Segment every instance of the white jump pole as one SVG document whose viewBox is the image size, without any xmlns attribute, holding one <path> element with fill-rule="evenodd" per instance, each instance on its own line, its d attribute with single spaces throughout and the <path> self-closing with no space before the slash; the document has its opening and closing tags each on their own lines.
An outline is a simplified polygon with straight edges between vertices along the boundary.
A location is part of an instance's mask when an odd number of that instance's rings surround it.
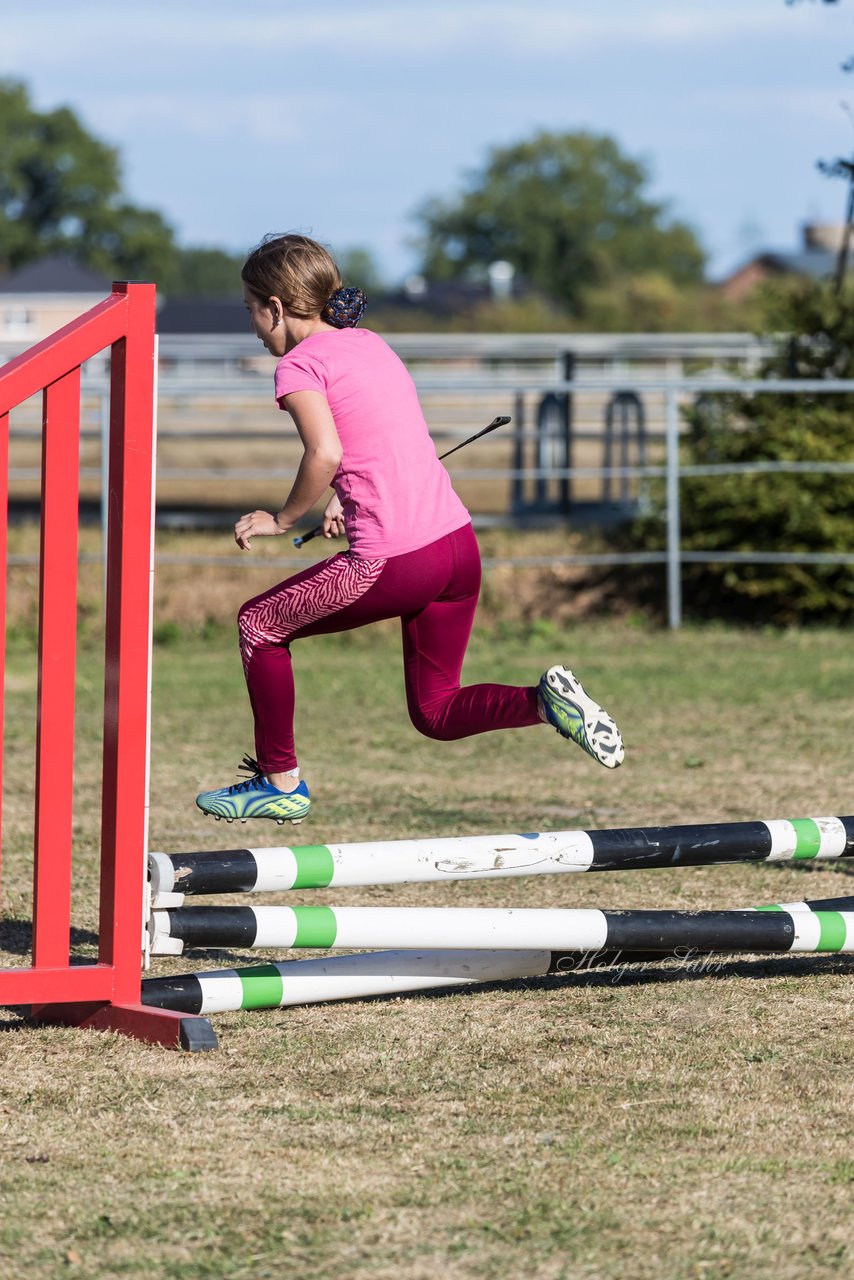
<svg viewBox="0 0 854 1280">
<path fill-rule="evenodd" d="M 854 817 L 819 817 L 661 827 L 456 837 L 177 853 L 152 852 L 149 856 L 149 875 L 153 907 L 178 907 L 187 895 L 378 885 L 383 884 L 474 880 L 595 871 L 633 870 L 662 866 L 688 866 L 735 862 L 805 861 L 854 857 Z"/>
<path fill-rule="evenodd" d="M 369 997 L 544 975 L 551 969 L 552 952 L 541 950 L 492 951 L 442 950 L 373 952 L 255 966 L 148 979 L 143 982 L 142 1003 L 184 1012 L 210 1013 L 260 1008 L 272 1008 Z"/>
<path fill-rule="evenodd" d="M 752 953 L 777 952 L 854 951 L 854 913 L 851 898 L 825 902 L 849 909 L 804 910 L 775 908 L 728 911 L 624 911 L 587 909 L 395 908 L 305 906 L 219 907 L 190 907 L 152 912 L 149 925 L 152 954 L 182 954 L 186 947 L 369 949 L 456 949 L 463 943 L 466 949 L 548 950 L 570 952 L 669 950 L 680 946 L 713 951 Z"/>
</svg>

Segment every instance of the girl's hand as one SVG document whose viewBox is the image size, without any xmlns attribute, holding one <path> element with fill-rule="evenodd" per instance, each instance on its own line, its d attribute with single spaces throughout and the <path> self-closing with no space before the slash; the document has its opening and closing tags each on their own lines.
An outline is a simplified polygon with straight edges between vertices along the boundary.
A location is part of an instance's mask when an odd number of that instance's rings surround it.
<svg viewBox="0 0 854 1280">
<path fill-rule="evenodd" d="M 324 537 L 329 538 L 340 536 L 344 533 L 343 509 L 337 494 L 333 494 L 323 514 L 322 521 L 322 528 Z"/>
<path fill-rule="evenodd" d="M 246 550 L 250 549 L 252 536 L 276 536 L 287 532 L 292 524 L 280 522 L 280 518 L 264 511 L 258 510 L 241 517 L 234 526 L 234 538 L 239 547 Z"/>
</svg>

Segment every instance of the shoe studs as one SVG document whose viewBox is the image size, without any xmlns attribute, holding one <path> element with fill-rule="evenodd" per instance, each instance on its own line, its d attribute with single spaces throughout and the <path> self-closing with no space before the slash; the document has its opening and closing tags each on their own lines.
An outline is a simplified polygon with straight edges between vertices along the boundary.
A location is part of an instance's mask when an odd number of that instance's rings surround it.
<svg viewBox="0 0 854 1280">
<path fill-rule="evenodd" d="M 210 816 L 217 822 L 224 821 L 230 825 L 235 821 L 235 817 L 212 813 L 204 810 L 205 816 Z M 299 818 L 279 818 L 275 819 L 276 825 L 284 825 L 289 822 L 292 825 L 299 825 L 305 820 L 301 817 Z M 242 825 L 246 825 L 247 819 L 240 817 L 239 821 Z"/>
</svg>

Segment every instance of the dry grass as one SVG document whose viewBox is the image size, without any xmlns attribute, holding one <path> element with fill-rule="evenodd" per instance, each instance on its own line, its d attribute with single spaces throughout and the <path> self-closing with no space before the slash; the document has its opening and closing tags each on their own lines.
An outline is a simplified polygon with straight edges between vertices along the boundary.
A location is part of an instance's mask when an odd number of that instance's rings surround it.
<svg viewBox="0 0 854 1280">
<path fill-rule="evenodd" d="M 623 1280 L 716 1280 L 727 1277 L 797 1280 L 850 1275 L 852 960 L 824 957 L 731 960 L 712 967 L 599 971 L 441 995 L 218 1017 L 219 1054 L 182 1058 L 114 1037 L 29 1026 L 10 1012 L 0 1035 L 0 1198 L 0 1275 L 251 1279 L 296 1273 L 357 1280 Z M 405 721 L 394 628 L 310 642 L 296 650 L 303 764 L 317 802 L 302 841 L 850 813 L 853 721 L 848 637 L 826 632 L 763 635 L 711 628 L 672 636 L 616 625 L 482 629 L 473 645 L 465 678 L 530 682 L 550 660 L 569 657 L 618 715 L 627 741 L 627 764 L 611 776 L 542 728 L 443 745 L 420 739 Z M 232 634 L 209 625 L 156 648 L 151 838 L 154 848 L 228 848 L 236 831 L 207 822 L 191 806 L 196 788 L 227 780 L 251 736 Z M 298 895 L 304 901 L 482 905 L 731 906 L 847 893 L 852 884 L 847 867 L 736 866 Z M 26 638 L 12 643 L 8 685 L 3 944 L 13 964 L 26 946 L 27 889 L 34 671 Z M 81 660 L 74 950 L 89 955 L 93 945 L 98 653 L 86 640 Z M 260 571 L 238 569 L 222 588 L 214 617 L 228 616 Z M 189 589 L 180 623 L 205 622 Z M 218 951 L 191 961 L 206 969 L 238 958 Z M 282 828 L 251 834 L 274 845 Z"/>
<path fill-rule="evenodd" d="M 212 532 L 158 530 L 156 544 L 158 560 L 155 595 L 155 632 L 161 639 L 180 630 L 200 631 L 213 625 L 232 626 L 239 602 L 315 561 L 347 546 L 343 539 L 333 542 L 316 540 L 300 550 L 293 547 L 291 538 L 256 540 L 250 554 L 241 553 L 233 542 L 231 515 L 222 512 L 220 527 Z M 584 567 L 558 564 L 539 568 L 498 565 L 485 572 L 478 620 L 483 624 L 507 623 L 512 628 L 535 626 L 545 631 L 602 610 L 603 594 Z M 536 530 L 486 529 L 477 534 L 484 559 L 564 558 L 582 551 L 600 551 L 603 545 L 593 536 L 558 527 Z M 79 620 L 88 634 L 99 635 L 102 601 L 102 547 L 99 529 L 91 526 L 80 529 L 79 546 L 84 561 L 79 568 Z M 38 595 L 37 570 L 33 564 L 12 562 L 8 574 L 8 615 L 12 628 L 36 635 Z M 10 529 L 9 548 L 13 558 L 33 558 L 38 554 L 39 532 L 35 523 L 21 523 Z"/>
</svg>

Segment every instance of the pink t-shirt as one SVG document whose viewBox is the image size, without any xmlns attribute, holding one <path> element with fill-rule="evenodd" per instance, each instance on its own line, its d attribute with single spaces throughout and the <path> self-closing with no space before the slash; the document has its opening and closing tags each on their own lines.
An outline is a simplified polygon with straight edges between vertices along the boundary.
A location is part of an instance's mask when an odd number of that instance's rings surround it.
<svg viewBox="0 0 854 1280">
<path fill-rule="evenodd" d="M 438 459 L 413 382 L 403 363 L 382 338 L 367 329 L 321 330 L 302 341 L 279 361 L 275 374 L 275 398 L 299 391 L 319 391 L 328 401 L 344 453 L 332 484 L 343 506 L 345 527 L 351 550 L 360 557 L 391 557 L 421 548 L 469 523 L 470 515 L 454 491 L 448 473 Z"/>
</svg>

